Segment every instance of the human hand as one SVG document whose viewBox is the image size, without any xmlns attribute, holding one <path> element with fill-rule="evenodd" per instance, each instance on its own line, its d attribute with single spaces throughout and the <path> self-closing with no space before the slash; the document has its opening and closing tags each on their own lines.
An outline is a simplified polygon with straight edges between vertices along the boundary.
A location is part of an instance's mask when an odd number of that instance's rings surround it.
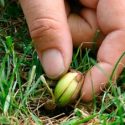
<svg viewBox="0 0 125 125">
<path fill-rule="evenodd" d="M 124 17 L 125 9 L 125 4 L 124 0 L 84 0 L 80 0 L 81 5 L 85 5 L 82 7 L 77 14 L 72 13 L 70 6 L 68 4 L 68 0 L 62 1 L 64 0 L 44 0 L 46 1 L 38 0 L 20 0 L 21 5 L 25 14 L 31 36 L 34 41 L 34 44 L 40 60 L 42 64 L 43 68 L 47 75 L 51 78 L 56 78 L 60 76 L 65 73 L 68 69 L 71 62 L 73 45 L 78 46 L 82 41 L 84 46 L 84 47 L 91 46 L 92 42 L 91 42 L 94 36 L 97 29 L 100 29 L 105 37 L 98 51 L 97 58 L 98 64 L 91 68 L 86 75 L 82 90 L 83 101 L 88 101 L 92 99 L 93 95 L 93 88 L 95 94 L 98 94 L 104 87 L 108 81 L 108 79 L 111 74 L 115 64 L 119 58 L 125 50 L 125 15 Z M 114 77 L 118 77 L 121 72 L 123 68 L 123 64 L 125 63 L 125 58 L 120 61 L 120 62 Z M 99 39 L 96 43 L 100 43 Z"/>
</svg>

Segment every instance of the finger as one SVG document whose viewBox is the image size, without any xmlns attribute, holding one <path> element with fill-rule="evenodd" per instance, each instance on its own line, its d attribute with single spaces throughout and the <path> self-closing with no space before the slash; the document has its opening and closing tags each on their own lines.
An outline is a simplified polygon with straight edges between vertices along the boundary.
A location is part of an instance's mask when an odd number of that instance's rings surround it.
<svg viewBox="0 0 125 125">
<path fill-rule="evenodd" d="M 110 76 L 116 63 L 125 50 L 125 31 L 119 30 L 120 31 L 115 31 L 108 35 L 104 41 L 103 42 L 98 52 L 97 58 L 98 62 L 98 64 L 93 67 L 87 74 L 85 78 L 84 84 L 82 89 L 82 93 L 83 99 L 84 101 L 88 101 L 92 99 L 93 97 L 101 92 L 108 82 Z M 118 77 L 122 70 L 124 66 L 125 62 L 125 58 L 121 60 L 117 67 L 117 69 L 115 73 L 114 74 L 113 79 Z"/>
<path fill-rule="evenodd" d="M 81 3 L 85 6 L 91 8 L 96 9 L 97 5 L 99 0 L 80 0 Z"/>
<path fill-rule="evenodd" d="M 64 1 L 62 0 L 54 0 L 56 1 L 51 0 L 47 0 L 43 1 L 39 0 L 20 0 L 21 5 L 23 9 L 29 28 L 31 36 L 34 41 L 35 46 L 40 60 L 42 64 L 44 70 L 48 76 L 52 78 L 56 78 L 63 74 L 63 73 L 67 71 L 71 61 L 72 55 L 72 43 L 70 34 L 67 22 L 67 19 L 65 10 Z"/>
<path fill-rule="evenodd" d="M 96 33 L 99 28 L 98 29 L 96 14 L 94 10 L 90 9 L 83 9 L 80 14 L 81 15 L 78 15 L 74 13 L 70 14 L 68 18 L 68 22 L 70 29 L 71 33 L 74 46 L 78 46 L 82 43 L 83 43 L 83 47 L 92 47 L 93 43 L 93 40 Z M 101 40 L 102 42 L 103 36 L 104 35 L 100 35 L 97 42 L 97 45 L 100 44 Z"/>
<path fill-rule="evenodd" d="M 97 10 L 98 22 L 100 27 L 104 34 L 109 34 L 104 40 L 98 52 L 97 58 L 98 62 L 98 64 L 93 67 L 87 74 L 85 78 L 85 82 L 82 90 L 83 100 L 87 101 L 91 100 L 94 94 L 99 94 L 103 88 L 107 83 L 110 76 L 113 70 L 116 63 L 122 54 L 124 51 L 125 53 L 125 25 L 124 20 L 125 22 L 125 16 L 124 18 L 123 14 L 125 11 L 125 4 L 124 0 L 116 1 L 118 0 L 100 0 L 98 4 Z M 117 78 L 121 72 L 124 66 L 125 62 L 125 56 L 119 63 L 117 66 L 117 70 L 114 73 L 113 79 Z M 105 11 L 105 7 L 106 9 L 108 11 Z M 110 21 L 106 21 L 109 19 L 110 19 Z M 94 91 L 94 92 L 92 91 L 93 89 Z M 112 5 L 112 10 L 111 8 Z"/>
<path fill-rule="evenodd" d="M 125 16 L 123 16 L 125 11 L 125 1 L 123 0 L 117 1 L 119 0 L 100 0 L 97 7 L 97 15 L 98 23 L 100 27 L 104 34 L 106 34 L 118 29 L 125 29 Z M 106 12 L 105 10 L 106 8 Z"/>
</svg>

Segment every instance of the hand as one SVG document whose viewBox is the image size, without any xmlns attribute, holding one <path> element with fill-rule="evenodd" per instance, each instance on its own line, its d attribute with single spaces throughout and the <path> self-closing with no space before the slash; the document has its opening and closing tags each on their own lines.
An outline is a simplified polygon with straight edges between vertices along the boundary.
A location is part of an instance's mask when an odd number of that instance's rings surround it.
<svg viewBox="0 0 125 125">
<path fill-rule="evenodd" d="M 73 1 L 69 0 L 62 0 L 20 0 L 21 5 L 23 9 L 29 28 L 31 36 L 34 41 L 35 46 L 40 60 L 44 70 L 50 78 L 56 78 L 58 77 L 67 71 L 71 62 L 73 45 L 77 46 L 82 42 L 84 42 L 84 47 L 91 46 L 91 41 L 94 36 L 97 29 L 100 29 L 105 37 L 98 51 L 97 58 L 98 64 L 91 68 L 86 75 L 82 90 L 83 101 L 88 101 L 92 99 L 93 95 L 93 88 L 96 95 L 101 91 L 108 81 L 108 78 L 111 74 L 115 64 L 119 58 L 125 50 L 125 0 L 79 0 L 84 7 L 80 9 L 78 13 L 72 13 L 72 8 L 70 8 L 68 1 Z M 120 61 L 120 62 L 114 77 L 116 79 L 121 72 L 123 68 L 123 64 L 125 63 L 125 58 Z M 100 43 L 100 40 L 97 41 Z"/>
</svg>

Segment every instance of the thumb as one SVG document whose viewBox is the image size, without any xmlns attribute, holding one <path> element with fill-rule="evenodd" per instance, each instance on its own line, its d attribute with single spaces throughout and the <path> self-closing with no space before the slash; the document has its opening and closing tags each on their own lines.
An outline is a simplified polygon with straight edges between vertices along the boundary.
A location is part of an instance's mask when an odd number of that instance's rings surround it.
<svg viewBox="0 0 125 125">
<path fill-rule="evenodd" d="M 57 78 L 68 70 L 71 61 L 72 55 L 72 42 L 71 37 L 68 26 L 67 21 L 67 19 L 65 11 L 64 1 L 62 0 L 54 0 L 56 1 L 50 0 L 45 0 L 44 2 L 40 0 L 20 0 L 21 5 L 23 9 L 27 21 L 31 36 L 34 42 L 35 47 L 44 70 L 48 77 L 53 78 Z"/>
</svg>

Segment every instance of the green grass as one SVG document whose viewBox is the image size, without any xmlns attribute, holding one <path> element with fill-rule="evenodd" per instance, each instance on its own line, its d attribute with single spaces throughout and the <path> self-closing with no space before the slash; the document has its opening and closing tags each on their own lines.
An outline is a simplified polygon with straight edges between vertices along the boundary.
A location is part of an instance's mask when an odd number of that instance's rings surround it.
<svg viewBox="0 0 125 125">
<path fill-rule="evenodd" d="M 32 41 L 30 38 L 27 26 L 21 9 L 18 3 L 11 1 L 3 0 L 0 0 L 0 4 L 3 7 L 0 7 L 0 124 L 3 125 L 11 124 L 12 125 L 18 125 L 20 124 L 31 125 L 32 122 L 37 125 L 48 124 L 77 125 L 83 123 L 88 123 L 106 125 L 120 125 L 124 124 L 125 120 L 125 69 L 122 73 L 116 83 L 118 83 L 113 85 L 109 78 L 109 85 L 105 91 L 100 96 L 95 98 L 93 102 L 87 103 L 83 103 L 82 101 L 78 101 L 75 103 L 63 108 L 56 107 L 55 109 L 48 111 L 45 106 L 52 99 L 51 94 L 41 78 L 41 74 L 45 78 L 47 83 L 57 82 L 49 79 L 42 73 L 44 73 L 42 69 L 35 50 L 32 45 Z M 84 73 L 93 66 L 96 62 L 95 58 L 96 54 L 91 51 L 93 50 L 87 49 L 83 50 L 79 47 L 78 49 L 74 50 L 73 58 L 71 68 L 78 70 Z M 115 73 L 115 69 L 117 69 L 117 64 L 114 69 L 113 74 Z M 52 90 L 55 88 L 51 85 L 50 88 Z M 121 57 L 125 55 L 123 54 Z"/>
</svg>

